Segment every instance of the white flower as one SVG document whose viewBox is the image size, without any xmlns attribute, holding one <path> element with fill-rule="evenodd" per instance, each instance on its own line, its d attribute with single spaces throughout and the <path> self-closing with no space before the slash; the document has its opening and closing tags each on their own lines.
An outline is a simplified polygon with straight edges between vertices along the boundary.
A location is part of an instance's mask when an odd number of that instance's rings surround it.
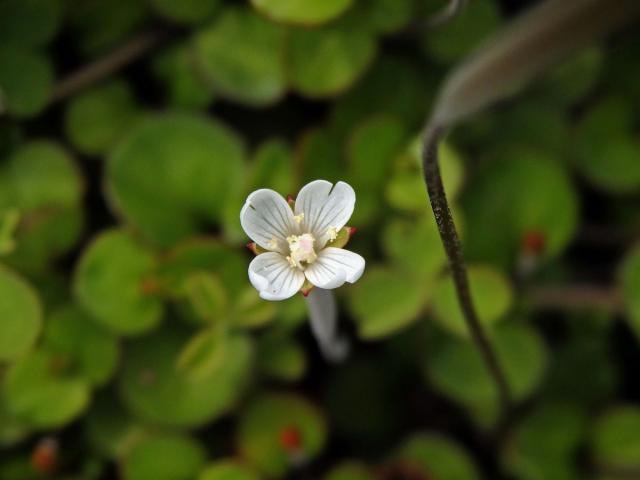
<svg viewBox="0 0 640 480">
<path fill-rule="evenodd" d="M 249 279 L 264 300 L 283 300 L 292 296 L 302 288 L 306 279 L 311 285 L 324 289 L 337 288 L 346 282 L 353 283 L 358 280 L 364 271 L 365 260 L 358 254 L 330 245 L 352 215 L 355 203 L 355 193 L 352 187 L 343 181 L 333 184 L 324 180 L 316 180 L 303 187 L 298 195 L 293 209 L 282 196 L 270 189 L 260 189 L 250 194 L 240 213 L 241 224 L 247 235 L 266 253 L 261 253 L 249 264 Z"/>
</svg>

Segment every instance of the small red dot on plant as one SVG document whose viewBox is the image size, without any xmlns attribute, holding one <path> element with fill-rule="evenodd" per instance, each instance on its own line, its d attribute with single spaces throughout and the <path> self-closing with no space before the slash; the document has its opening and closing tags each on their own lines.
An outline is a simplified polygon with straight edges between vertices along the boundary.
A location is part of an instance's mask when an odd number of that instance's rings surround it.
<svg viewBox="0 0 640 480">
<path fill-rule="evenodd" d="M 49 475 L 56 472 L 58 465 L 58 442 L 52 438 L 44 438 L 37 443 L 31 455 L 30 462 L 33 469 L 40 474 L 45 474 Z"/>
<path fill-rule="evenodd" d="M 280 444 L 285 450 L 290 451 L 294 451 L 300 449 L 302 445 L 302 438 L 300 432 L 298 428 L 294 426 L 287 426 L 281 430 L 279 437 Z"/>
<path fill-rule="evenodd" d="M 538 230 L 533 230 L 524 234 L 522 238 L 522 250 L 526 253 L 538 256 L 544 252 L 546 245 L 546 237 L 544 233 Z"/>
</svg>

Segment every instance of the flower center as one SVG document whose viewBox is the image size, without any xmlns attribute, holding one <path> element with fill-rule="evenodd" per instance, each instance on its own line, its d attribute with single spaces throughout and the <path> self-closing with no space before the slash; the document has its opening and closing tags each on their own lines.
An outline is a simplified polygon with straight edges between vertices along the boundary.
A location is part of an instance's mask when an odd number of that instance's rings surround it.
<svg viewBox="0 0 640 480">
<path fill-rule="evenodd" d="M 289 245 L 290 255 L 286 258 L 292 267 L 296 267 L 300 269 L 304 269 L 306 265 L 302 264 L 312 264 L 317 258 L 314 248 L 315 239 L 311 234 L 306 233 L 301 235 L 292 235 L 286 238 Z"/>
</svg>

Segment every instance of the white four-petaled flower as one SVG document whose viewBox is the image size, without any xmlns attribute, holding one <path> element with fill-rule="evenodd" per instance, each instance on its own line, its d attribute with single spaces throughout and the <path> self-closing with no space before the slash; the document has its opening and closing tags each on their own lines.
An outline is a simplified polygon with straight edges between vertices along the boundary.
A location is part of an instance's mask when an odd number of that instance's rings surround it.
<svg viewBox="0 0 640 480">
<path fill-rule="evenodd" d="M 330 245 L 352 215 L 355 203 L 355 193 L 352 187 L 343 181 L 333 184 L 324 180 L 316 180 L 303 187 L 298 194 L 293 209 L 282 196 L 270 189 L 260 189 L 250 194 L 240 213 L 241 225 L 249 237 L 266 252 L 260 254 L 249 264 L 249 277 L 252 284 L 259 292 L 261 297 L 268 300 L 283 300 L 292 296 L 302 288 L 306 279 L 311 285 L 324 289 L 335 289 L 347 282 L 352 283 L 358 280 L 364 271 L 365 260 L 358 254 Z"/>
</svg>

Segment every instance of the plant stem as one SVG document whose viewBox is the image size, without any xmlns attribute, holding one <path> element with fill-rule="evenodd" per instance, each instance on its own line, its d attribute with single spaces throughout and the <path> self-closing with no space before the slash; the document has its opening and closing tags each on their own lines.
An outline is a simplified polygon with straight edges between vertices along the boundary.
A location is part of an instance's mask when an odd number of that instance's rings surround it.
<svg viewBox="0 0 640 480">
<path fill-rule="evenodd" d="M 167 36 L 161 31 L 150 31 L 141 34 L 122 46 L 73 73 L 56 84 L 51 94 L 50 103 L 62 100 L 91 85 L 108 77 L 144 55 L 159 44 Z"/>
<path fill-rule="evenodd" d="M 427 127 L 424 139 L 422 155 L 424 177 L 428 192 L 431 205 L 448 259 L 460 307 L 469 329 L 473 340 L 477 346 L 488 369 L 496 384 L 500 401 L 504 415 L 510 410 L 511 402 L 510 393 L 505 374 L 501 367 L 496 354 L 480 322 L 476 312 L 470 290 L 467 272 L 457 231 L 451 214 L 442 180 L 438 162 L 438 149 L 439 141 L 445 130 L 438 125 L 431 125 Z"/>
</svg>

